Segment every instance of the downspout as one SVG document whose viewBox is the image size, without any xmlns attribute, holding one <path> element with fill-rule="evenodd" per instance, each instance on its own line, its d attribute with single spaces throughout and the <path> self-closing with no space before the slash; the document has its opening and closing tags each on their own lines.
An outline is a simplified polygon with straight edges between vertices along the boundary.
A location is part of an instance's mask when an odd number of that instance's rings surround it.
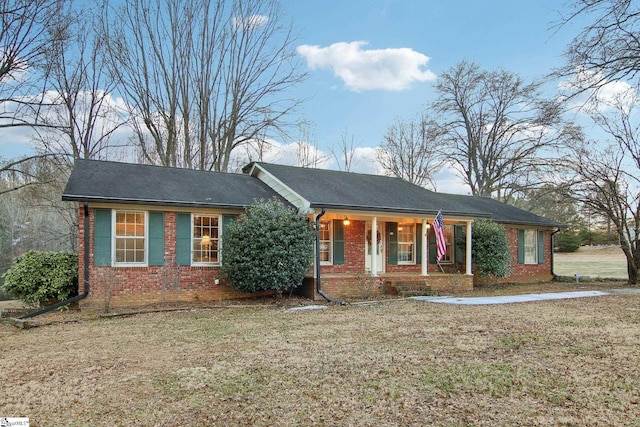
<svg viewBox="0 0 640 427">
<path fill-rule="evenodd" d="M 84 277 L 84 292 L 74 297 L 64 300 L 52 305 L 43 308 L 35 312 L 27 314 L 18 319 L 23 320 L 38 316 L 67 305 L 78 301 L 85 298 L 89 295 L 89 219 L 89 215 L 88 202 L 83 202 L 84 214 L 84 267 L 83 271 Z"/>
<path fill-rule="evenodd" d="M 320 218 L 326 213 L 324 208 L 322 208 L 321 213 L 316 216 L 315 219 L 316 236 L 315 243 L 315 260 L 316 290 L 326 301 L 342 305 L 347 304 L 343 301 L 334 299 L 325 294 L 322 290 L 321 285 L 320 260 L 320 238 L 319 234 L 320 226 Z"/>
<path fill-rule="evenodd" d="M 559 227 L 558 229 L 554 231 L 551 233 L 550 246 L 550 255 L 551 273 L 554 279 L 558 278 L 557 277 L 557 276 L 554 272 L 554 235 L 562 230 Z"/>
</svg>

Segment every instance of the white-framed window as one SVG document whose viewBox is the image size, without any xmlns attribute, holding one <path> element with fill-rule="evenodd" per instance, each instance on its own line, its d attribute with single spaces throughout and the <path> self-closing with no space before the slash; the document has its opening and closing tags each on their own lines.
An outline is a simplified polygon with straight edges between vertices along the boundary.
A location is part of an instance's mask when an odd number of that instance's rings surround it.
<svg viewBox="0 0 640 427">
<path fill-rule="evenodd" d="M 415 242 L 416 228 L 414 223 L 400 223 L 398 226 L 398 256 L 397 258 L 398 264 L 415 264 L 416 261 L 415 256 Z"/>
<path fill-rule="evenodd" d="M 147 235 L 148 225 L 147 212 L 143 211 L 123 210 L 115 210 L 113 217 L 113 242 L 114 264 L 118 266 L 145 266 L 147 263 Z"/>
<path fill-rule="evenodd" d="M 220 263 L 220 250 L 221 220 L 220 215 L 194 214 L 192 216 L 192 240 L 191 263 L 194 265 L 216 265 Z"/>
<path fill-rule="evenodd" d="M 446 245 L 446 253 L 440 263 L 454 263 L 454 248 L 455 236 L 454 232 L 455 228 L 454 225 L 448 224 L 444 224 L 444 230 Z"/>
<path fill-rule="evenodd" d="M 332 246 L 332 221 L 328 220 L 324 221 L 320 220 L 319 226 L 320 264 L 332 264 L 333 260 Z"/>
<path fill-rule="evenodd" d="M 524 264 L 538 264 L 538 253 L 537 230 L 529 229 L 524 229 Z"/>
</svg>

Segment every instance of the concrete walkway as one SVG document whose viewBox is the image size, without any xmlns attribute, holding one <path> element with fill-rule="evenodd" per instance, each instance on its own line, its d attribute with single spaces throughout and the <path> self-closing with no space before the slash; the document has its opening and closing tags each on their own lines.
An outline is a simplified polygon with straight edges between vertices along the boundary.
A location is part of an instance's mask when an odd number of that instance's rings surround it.
<svg viewBox="0 0 640 427">
<path fill-rule="evenodd" d="M 504 304 L 513 303 L 539 301 L 563 299 L 576 298 L 592 297 L 610 295 L 633 294 L 640 294 L 640 289 L 626 288 L 628 289 L 621 289 L 601 291 L 583 291 L 537 294 L 528 294 L 488 297 L 437 297 L 421 296 L 411 297 L 413 300 L 437 303 L 468 305 Z"/>
</svg>

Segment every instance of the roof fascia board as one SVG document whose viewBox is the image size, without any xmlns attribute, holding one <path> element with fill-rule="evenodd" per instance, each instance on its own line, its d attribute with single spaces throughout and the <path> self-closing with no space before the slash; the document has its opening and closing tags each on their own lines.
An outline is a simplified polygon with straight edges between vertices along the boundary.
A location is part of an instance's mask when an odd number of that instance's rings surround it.
<svg viewBox="0 0 640 427">
<path fill-rule="evenodd" d="M 258 179 L 293 205 L 301 212 L 309 212 L 312 203 L 306 199 L 260 165 L 256 163 L 252 167 L 249 173 L 253 176 Z M 274 182 L 285 190 L 285 194 L 274 187 Z"/>
<path fill-rule="evenodd" d="M 310 206 L 313 208 L 320 209 L 329 209 L 344 212 L 344 211 L 365 212 L 373 214 L 388 215 L 391 213 L 396 213 L 399 215 L 415 215 L 416 217 L 435 216 L 439 210 L 406 209 L 402 208 L 392 207 L 385 208 L 377 207 L 373 209 L 371 207 L 363 206 L 352 206 L 317 203 Z M 458 212 L 452 212 L 442 211 L 442 214 L 449 217 L 453 216 L 467 218 L 491 218 L 491 214 L 472 212 L 468 213 Z"/>
<path fill-rule="evenodd" d="M 116 203 L 94 202 L 89 202 L 89 208 L 106 209 L 139 210 L 160 211 L 184 212 L 195 213 L 210 213 L 240 214 L 246 211 L 242 208 L 229 209 L 225 208 L 205 207 L 199 207 L 195 206 L 187 207 L 161 205 L 135 204 L 137 203 Z"/>
<path fill-rule="evenodd" d="M 209 208 L 222 209 L 245 209 L 250 206 L 242 204 L 243 205 L 225 204 L 220 204 L 210 203 L 212 204 L 183 201 L 150 200 L 140 199 L 125 199 L 102 197 L 82 196 L 63 194 L 62 201 L 77 202 L 106 203 L 104 204 L 123 204 L 130 205 L 153 206 L 180 207 L 188 208 L 189 207 Z"/>
<path fill-rule="evenodd" d="M 392 209 L 387 210 L 383 209 L 379 209 L 373 210 L 365 208 L 351 208 L 336 206 L 326 206 L 328 205 L 319 206 L 313 205 L 317 213 L 320 209 L 324 208 L 328 214 L 379 217 L 394 217 L 419 219 L 436 217 L 437 211 L 415 211 Z M 486 214 L 472 214 L 450 213 L 443 212 L 444 219 L 454 221 L 469 221 L 478 218 L 491 218 Z"/>
</svg>

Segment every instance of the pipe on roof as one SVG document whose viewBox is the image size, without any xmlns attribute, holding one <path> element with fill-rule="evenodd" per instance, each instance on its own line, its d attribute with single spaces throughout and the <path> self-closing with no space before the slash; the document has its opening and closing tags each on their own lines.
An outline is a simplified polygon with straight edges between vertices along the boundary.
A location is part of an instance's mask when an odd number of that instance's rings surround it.
<svg viewBox="0 0 640 427">
<path fill-rule="evenodd" d="M 24 315 L 18 319 L 23 320 L 41 315 L 56 309 L 78 301 L 85 298 L 89 295 L 89 227 L 89 215 L 88 202 L 83 202 L 84 214 L 84 267 L 83 271 L 84 279 L 84 292 L 74 297 L 64 300 L 52 305 L 45 307 L 40 310 Z"/>
</svg>

